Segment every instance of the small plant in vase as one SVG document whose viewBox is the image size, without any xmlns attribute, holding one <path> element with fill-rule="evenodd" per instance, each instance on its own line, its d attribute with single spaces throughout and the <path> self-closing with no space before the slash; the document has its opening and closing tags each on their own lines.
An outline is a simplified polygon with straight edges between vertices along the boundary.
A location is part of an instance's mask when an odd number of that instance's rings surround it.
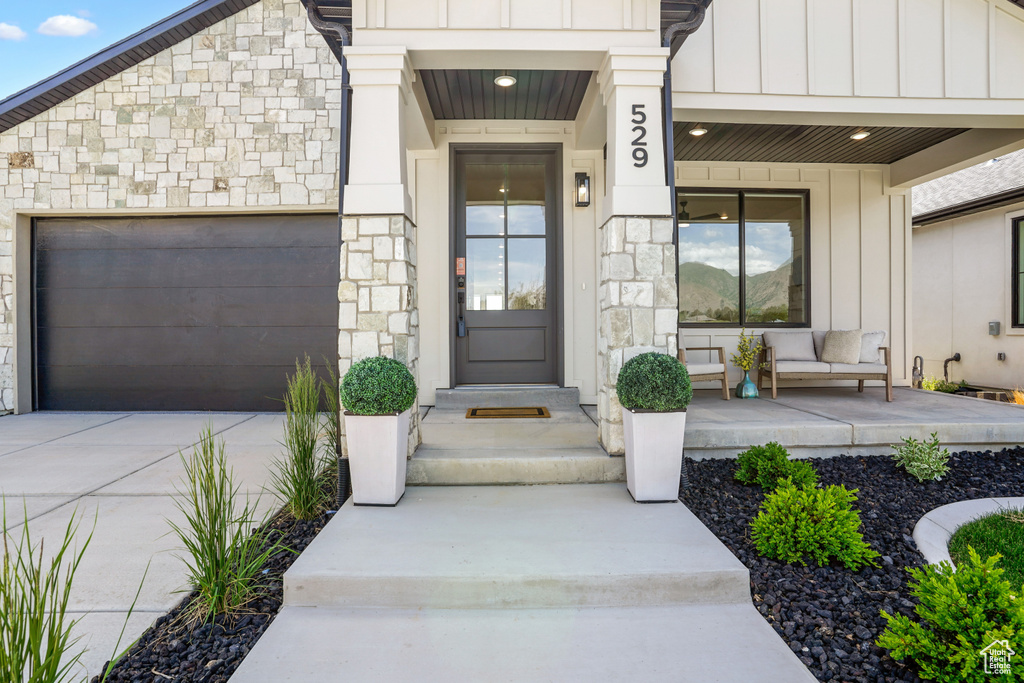
<svg viewBox="0 0 1024 683">
<path fill-rule="evenodd" d="M 741 398 L 758 398 L 758 387 L 750 378 L 749 374 L 751 370 L 762 366 L 759 360 L 763 347 L 760 336 L 755 334 L 748 335 L 744 327 L 740 334 L 736 352 L 732 354 L 730 358 L 732 363 L 744 372 L 744 376 L 736 388 L 736 397 Z"/>
</svg>

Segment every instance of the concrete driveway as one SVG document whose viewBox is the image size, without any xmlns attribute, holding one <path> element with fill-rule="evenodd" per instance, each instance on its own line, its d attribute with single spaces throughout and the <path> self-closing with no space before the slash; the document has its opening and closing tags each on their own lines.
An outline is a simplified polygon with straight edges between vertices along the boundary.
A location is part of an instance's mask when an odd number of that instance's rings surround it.
<svg viewBox="0 0 1024 683">
<path fill-rule="evenodd" d="M 272 460 L 281 453 L 282 414 L 203 413 L 34 413 L 25 415 L 0 417 L 0 493 L 5 498 L 8 526 L 17 536 L 27 514 L 34 543 L 46 538 L 48 551 L 59 542 L 69 520 L 77 513 L 83 540 L 92 529 L 93 537 L 77 575 L 70 603 L 73 618 L 82 617 L 79 633 L 87 652 L 82 661 L 89 676 L 96 674 L 111 654 L 148 564 L 149 570 L 122 646 L 136 639 L 153 621 L 179 602 L 186 587 L 185 565 L 175 556 L 178 545 L 167 521 L 183 519 L 174 502 L 174 487 L 183 474 L 178 450 L 188 451 L 208 423 L 226 443 L 226 455 L 242 491 L 255 498 L 263 492 L 259 507 L 266 511 L 278 507 L 271 493 L 263 493 Z"/>
</svg>

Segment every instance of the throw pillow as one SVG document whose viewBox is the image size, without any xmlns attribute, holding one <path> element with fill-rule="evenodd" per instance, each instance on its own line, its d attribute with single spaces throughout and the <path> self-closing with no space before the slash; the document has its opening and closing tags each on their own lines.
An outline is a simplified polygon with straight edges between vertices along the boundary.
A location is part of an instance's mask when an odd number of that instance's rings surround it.
<svg viewBox="0 0 1024 683">
<path fill-rule="evenodd" d="M 881 362 L 879 348 L 884 344 L 886 337 L 886 331 L 865 332 L 863 335 L 860 358 L 860 363 L 877 363 Z"/>
<path fill-rule="evenodd" d="M 830 330 L 826 335 L 822 350 L 821 361 L 827 363 L 856 364 L 860 362 L 863 332 L 858 330 Z"/>
<path fill-rule="evenodd" d="M 777 361 L 817 361 L 811 331 L 790 332 L 774 331 L 765 331 L 763 337 L 765 346 L 774 348 Z"/>
</svg>

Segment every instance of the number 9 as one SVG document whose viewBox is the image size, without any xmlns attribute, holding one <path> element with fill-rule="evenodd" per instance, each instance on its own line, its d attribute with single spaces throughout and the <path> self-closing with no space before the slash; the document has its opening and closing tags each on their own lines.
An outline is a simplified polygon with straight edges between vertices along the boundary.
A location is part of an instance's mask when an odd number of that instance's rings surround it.
<svg viewBox="0 0 1024 683">
<path fill-rule="evenodd" d="M 644 167 L 647 165 L 649 156 L 647 150 L 641 147 L 635 147 L 632 152 L 632 156 L 635 162 L 634 166 L 638 168 Z"/>
</svg>

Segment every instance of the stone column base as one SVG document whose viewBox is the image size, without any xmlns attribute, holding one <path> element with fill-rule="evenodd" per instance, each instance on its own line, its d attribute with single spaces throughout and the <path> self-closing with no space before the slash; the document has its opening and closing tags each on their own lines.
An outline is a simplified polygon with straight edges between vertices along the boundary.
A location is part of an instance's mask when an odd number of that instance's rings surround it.
<svg viewBox="0 0 1024 683">
<path fill-rule="evenodd" d="M 340 264 L 338 356 L 341 377 L 357 361 L 368 357 L 385 356 L 401 361 L 407 366 L 418 384 L 419 328 L 416 288 L 416 263 L 415 226 L 405 215 L 344 217 L 342 225 L 342 240 Z M 409 456 L 413 453 L 421 441 L 418 397 L 414 404 L 410 424 Z M 343 451 L 347 456 L 347 443 L 343 438 Z"/>
<path fill-rule="evenodd" d="M 623 362 L 641 353 L 654 351 L 675 356 L 677 352 L 678 308 L 676 250 L 673 240 L 673 221 L 667 217 L 634 217 L 612 216 L 601 229 L 598 360 L 599 372 L 599 426 L 601 443 L 611 455 L 624 454 L 622 411 L 614 389 Z"/>
</svg>

